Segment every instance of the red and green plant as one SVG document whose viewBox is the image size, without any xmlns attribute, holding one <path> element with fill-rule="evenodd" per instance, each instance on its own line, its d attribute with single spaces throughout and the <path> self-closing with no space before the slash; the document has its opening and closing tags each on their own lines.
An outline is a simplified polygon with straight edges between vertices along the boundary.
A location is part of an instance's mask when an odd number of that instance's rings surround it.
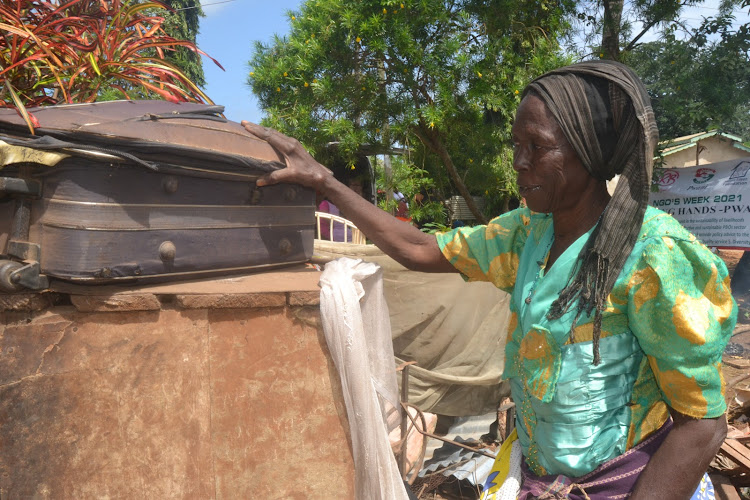
<svg viewBox="0 0 750 500">
<path fill-rule="evenodd" d="M 12 0 L 0 5 L 0 106 L 15 107 L 33 130 L 34 119 L 25 110 L 29 107 L 61 103 L 93 102 L 104 92 L 117 91 L 123 98 L 155 96 L 174 102 L 187 101 L 212 103 L 207 95 L 178 68 L 164 59 L 165 52 L 181 46 L 208 57 L 191 42 L 170 37 L 162 28 L 164 18 L 154 14 L 170 7 L 157 0 L 139 3 L 133 0 Z"/>
</svg>

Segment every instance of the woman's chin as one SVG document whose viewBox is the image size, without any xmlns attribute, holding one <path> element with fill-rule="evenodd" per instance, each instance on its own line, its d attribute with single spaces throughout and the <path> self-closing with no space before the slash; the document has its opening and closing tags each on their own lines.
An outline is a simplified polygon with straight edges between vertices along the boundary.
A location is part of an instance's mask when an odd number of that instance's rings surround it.
<svg viewBox="0 0 750 500">
<path fill-rule="evenodd" d="M 549 213 L 549 205 L 547 200 L 537 200 L 532 197 L 525 198 L 527 207 L 533 212 L 542 213 Z"/>
</svg>

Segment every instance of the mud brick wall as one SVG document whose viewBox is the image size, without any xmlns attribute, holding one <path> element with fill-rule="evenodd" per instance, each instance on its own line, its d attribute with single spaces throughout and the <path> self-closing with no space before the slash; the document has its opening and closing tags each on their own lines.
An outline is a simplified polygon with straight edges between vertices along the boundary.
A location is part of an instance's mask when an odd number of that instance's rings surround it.
<svg viewBox="0 0 750 500">
<path fill-rule="evenodd" d="M 187 499 L 311 499 L 352 498 L 354 472 L 341 389 L 320 328 L 318 272 L 297 269 L 227 279 L 137 288 L 82 287 L 56 283 L 51 293 L 0 295 L 0 499 L 172 498 Z"/>
</svg>

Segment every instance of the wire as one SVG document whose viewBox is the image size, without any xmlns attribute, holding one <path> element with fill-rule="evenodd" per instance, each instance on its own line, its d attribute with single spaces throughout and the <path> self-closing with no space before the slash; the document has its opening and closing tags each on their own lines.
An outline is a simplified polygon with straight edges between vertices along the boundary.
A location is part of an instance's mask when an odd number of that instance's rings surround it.
<svg viewBox="0 0 750 500">
<path fill-rule="evenodd" d="M 227 3 L 234 2 L 238 0 L 223 0 L 221 1 L 220 1 L 209 3 L 202 4 L 198 6 L 194 6 L 181 8 L 177 9 L 172 9 L 175 11 L 181 11 L 194 9 L 210 6 Z"/>
</svg>

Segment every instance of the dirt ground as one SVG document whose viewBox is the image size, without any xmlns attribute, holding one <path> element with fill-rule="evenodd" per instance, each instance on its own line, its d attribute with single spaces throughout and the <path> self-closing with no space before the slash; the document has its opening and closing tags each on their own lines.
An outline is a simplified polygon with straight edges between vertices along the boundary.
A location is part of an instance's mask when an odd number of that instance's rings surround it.
<svg viewBox="0 0 750 500">
<path fill-rule="evenodd" d="M 737 301 L 739 310 L 738 315 L 738 328 L 742 325 L 750 325 L 750 295 L 746 294 L 742 296 L 735 295 L 735 300 Z M 724 261 L 731 276 L 734 271 L 736 266 L 743 253 L 741 250 L 719 250 L 719 255 Z"/>
<path fill-rule="evenodd" d="M 723 259 L 731 275 L 743 253 L 743 250 L 719 250 L 718 252 L 719 256 Z"/>
</svg>

